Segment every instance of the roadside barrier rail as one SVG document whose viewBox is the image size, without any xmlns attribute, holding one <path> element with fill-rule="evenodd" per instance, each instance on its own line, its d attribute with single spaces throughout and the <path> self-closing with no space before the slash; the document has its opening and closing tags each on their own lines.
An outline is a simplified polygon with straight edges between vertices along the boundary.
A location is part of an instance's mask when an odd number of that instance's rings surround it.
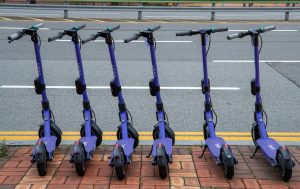
<svg viewBox="0 0 300 189">
<path fill-rule="evenodd" d="M 289 7 L 291 6 L 283 7 L 185 7 L 163 6 L 103 6 L 81 5 L 70 5 L 66 4 L 62 5 L 35 4 L 12 4 L 0 3 L 0 9 L 25 9 L 54 10 L 64 10 L 64 18 L 67 19 L 68 17 L 68 11 L 86 11 L 90 10 L 107 11 L 126 11 L 130 12 L 134 11 L 138 13 L 137 19 L 142 21 L 142 12 L 211 12 L 211 20 L 214 21 L 216 12 L 242 12 L 246 11 L 255 12 L 280 12 L 285 13 L 285 21 L 288 21 L 289 19 L 290 12 L 300 12 L 300 7 Z"/>
</svg>

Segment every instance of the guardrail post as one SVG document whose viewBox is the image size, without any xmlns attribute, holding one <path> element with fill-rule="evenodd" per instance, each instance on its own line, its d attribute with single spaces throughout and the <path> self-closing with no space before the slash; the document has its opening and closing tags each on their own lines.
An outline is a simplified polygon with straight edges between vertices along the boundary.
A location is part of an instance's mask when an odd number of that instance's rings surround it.
<svg viewBox="0 0 300 189">
<path fill-rule="evenodd" d="M 142 11 L 140 9 L 138 12 L 138 20 L 142 20 Z"/>
<path fill-rule="evenodd" d="M 286 11 L 285 14 L 285 21 L 288 21 L 289 19 L 289 11 Z M 286 3 L 286 7 L 289 7 L 290 5 L 290 3 Z"/>
<path fill-rule="evenodd" d="M 213 10 L 211 13 L 211 21 L 214 21 L 215 19 L 215 12 Z M 216 5 L 214 1 L 212 4 L 212 7 L 216 7 L 214 6 Z"/>
<path fill-rule="evenodd" d="M 64 19 L 68 19 L 68 11 L 65 7 L 64 12 Z M 67 1 L 64 1 L 64 5 L 68 4 L 67 3 Z"/>
</svg>

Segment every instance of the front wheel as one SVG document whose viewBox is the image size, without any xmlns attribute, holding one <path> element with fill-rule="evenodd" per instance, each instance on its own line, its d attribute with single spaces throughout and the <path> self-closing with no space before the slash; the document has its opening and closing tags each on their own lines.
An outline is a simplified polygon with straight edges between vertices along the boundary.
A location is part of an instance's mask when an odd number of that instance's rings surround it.
<svg viewBox="0 0 300 189">
<path fill-rule="evenodd" d="M 103 133 L 101 129 L 96 124 L 94 120 L 91 120 L 91 134 L 92 136 L 96 136 L 97 138 L 96 143 L 96 147 L 98 147 L 102 142 L 102 135 Z M 85 137 L 86 136 L 85 134 L 85 130 L 84 126 L 85 128 L 84 123 L 81 128 L 80 133 L 81 137 Z"/>
<path fill-rule="evenodd" d="M 62 132 L 60 128 L 51 120 L 50 123 L 50 133 L 51 135 L 56 137 L 57 138 L 56 143 L 56 147 L 59 146 L 60 142 L 61 143 L 62 136 Z M 41 123 L 38 133 L 39 138 L 45 137 L 44 136 L 44 125 L 42 124 Z"/>
<path fill-rule="evenodd" d="M 278 165 L 279 173 L 282 179 L 287 182 L 288 181 L 289 181 L 292 176 L 292 171 L 293 163 L 291 159 L 286 159 L 283 153 L 284 152 L 278 151 L 277 156 Z"/>
<path fill-rule="evenodd" d="M 138 146 L 139 142 L 139 135 L 137 131 L 135 129 L 130 122 L 127 122 L 127 126 L 128 136 L 129 138 L 133 138 L 134 140 L 134 149 Z M 117 138 L 118 140 L 122 139 L 122 131 L 121 126 L 119 126 L 117 132 Z"/>
<path fill-rule="evenodd" d="M 168 122 L 164 121 L 165 132 L 166 136 L 167 137 L 172 139 L 172 146 L 174 146 L 175 142 L 175 135 L 174 131 L 170 128 Z M 159 138 L 159 129 L 158 122 L 154 127 L 153 133 L 152 133 L 154 141 L 155 140 Z"/>
</svg>

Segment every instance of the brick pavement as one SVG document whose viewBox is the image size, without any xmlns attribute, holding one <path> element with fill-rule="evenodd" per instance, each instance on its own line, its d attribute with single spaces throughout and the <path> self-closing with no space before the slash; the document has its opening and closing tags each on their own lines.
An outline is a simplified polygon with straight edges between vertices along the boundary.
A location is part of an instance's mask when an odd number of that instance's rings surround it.
<svg viewBox="0 0 300 189">
<path fill-rule="evenodd" d="M 35 165 L 31 165 L 30 161 L 31 147 L 15 147 L 11 146 L 9 149 L 9 157 L 0 159 L 0 189 L 12 188 L 25 189 L 40 189 L 44 188 L 53 189 L 71 189 L 76 188 L 85 189 L 117 189 L 124 188 L 133 189 L 137 188 L 144 189 L 157 189 L 172 188 L 177 189 L 192 188 L 259 188 L 266 189 L 270 188 L 274 189 L 283 188 L 300 189 L 300 147 L 296 146 L 289 147 L 297 166 L 293 170 L 293 178 L 288 182 L 281 181 L 275 168 L 270 167 L 259 152 L 253 160 L 249 158 L 255 148 L 252 146 L 231 146 L 240 163 L 236 167 L 234 179 L 229 180 L 224 178 L 222 169 L 216 165 L 208 152 L 203 159 L 198 158 L 203 148 L 199 146 L 175 146 L 173 159 L 174 161 L 169 168 L 170 173 L 168 178 L 163 180 L 159 178 L 158 169 L 150 164 L 151 159 L 145 157 L 150 152 L 150 146 L 141 146 L 137 148 L 133 156 L 133 163 L 127 169 L 127 176 L 124 180 L 120 181 L 116 178 L 112 168 L 108 165 L 109 156 L 112 146 L 101 146 L 97 149 L 93 160 L 89 162 L 88 168 L 84 177 L 77 176 L 75 169 L 69 162 L 71 146 L 60 146 L 56 152 L 54 160 L 48 163 L 48 172 L 47 176 L 39 177 Z"/>
</svg>

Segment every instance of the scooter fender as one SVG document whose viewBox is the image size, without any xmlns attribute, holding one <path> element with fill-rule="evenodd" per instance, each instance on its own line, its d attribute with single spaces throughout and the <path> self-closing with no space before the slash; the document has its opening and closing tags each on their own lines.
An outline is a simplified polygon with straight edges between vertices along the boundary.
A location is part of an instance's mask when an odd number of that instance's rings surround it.
<svg viewBox="0 0 300 189">
<path fill-rule="evenodd" d="M 156 159 L 157 157 L 157 162 L 158 166 L 164 167 L 167 166 L 168 162 L 167 161 L 165 147 L 163 144 L 158 144 L 157 149 L 157 154 Z"/>
<path fill-rule="evenodd" d="M 281 152 L 281 154 L 282 154 L 285 161 L 285 164 L 290 163 L 292 163 L 292 165 L 285 165 L 285 167 L 294 167 L 295 165 L 294 160 L 293 162 L 289 151 L 288 148 L 287 148 L 284 146 L 280 146 L 277 151 L 276 158 L 279 152 Z"/>
<path fill-rule="evenodd" d="M 80 141 L 76 141 L 73 146 L 72 152 L 72 156 L 70 162 L 73 163 L 80 163 L 84 160 L 82 160 L 82 155 L 80 154 L 84 153 L 84 149 L 83 145 Z"/>
<path fill-rule="evenodd" d="M 229 145 L 227 144 L 223 144 L 222 148 L 221 149 L 224 153 L 227 160 L 232 159 L 234 160 L 232 161 L 227 161 L 229 167 L 230 166 L 235 166 L 233 165 L 237 163 L 237 162 L 235 158 Z M 220 153 L 220 157 L 222 154 L 223 153 Z M 222 157 L 219 158 L 222 159 Z"/>
<path fill-rule="evenodd" d="M 123 153 L 122 149 L 123 151 L 122 147 L 117 144 L 116 145 L 113 152 L 113 163 L 115 167 L 123 167 L 124 165 L 124 157 Z"/>
<path fill-rule="evenodd" d="M 42 163 L 47 160 L 45 145 L 43 141 L 38 141 L 35 147 L 35 161 L 38 163 Z M 45 156 L 44 154 L 45 152 Z"/>
</svg>

